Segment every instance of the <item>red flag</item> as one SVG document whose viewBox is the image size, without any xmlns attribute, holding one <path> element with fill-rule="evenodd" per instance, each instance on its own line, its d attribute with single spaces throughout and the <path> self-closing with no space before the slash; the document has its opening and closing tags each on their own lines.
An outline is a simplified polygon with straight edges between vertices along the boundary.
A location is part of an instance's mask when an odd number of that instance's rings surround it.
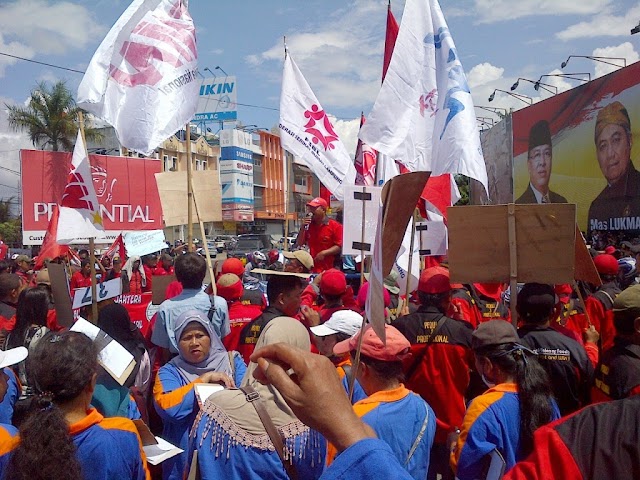
<svg viewBox="0 0 640 480">
<path fill-rule="evenodd" d="M 126 258 L 126 252 L 123 239 L 122 232 L 116 239 L 106 252 L 105 251 L 101 258 L 109 257 L 112 260 L 116 253 L 117 253 L 123 263 Z"/>
<path fill-rule="evenodd" d="M 359 140 L 358 141 L 355 158 L 356 179 L 355 182 L 356 185 L 363 185 L 370 186 L 375 185 L 376 168 L 377 158 L 377 151 L 373 149 Z M 361 118 L 360 129 L 365 122 L 365 118 L 362 112 L 361 114 Z"/>
<path fill-rule="evenodd" d="M 386 75 L 395 45 L 399 30 L 399 26 L 391 10 L 390 2 L 389 0 L 388 8 L 385 43 L 384 58 L 383 63 L 382 78 L 383 82 Z"/>
<path fill-rule="evenodd" d="M 56 239 L 58 227 L 59 213 L 58 204 L 54 208 L 54 209 L 45 234 L 43 241 L 34 269 L 38 270 L 42 268 L 46 259 L 52 260 L 51 259 L 68 254 L 70 250 L 68 245 L 57 244 Z"/>
<path fill-rule="evenodd" d="M 441 212 L 446 221 L 447 217 L 446 212 L 448 207 L 452 205 L 451 184 L 450 174 L 445 174 L 429 178 L 421 195 L 421 199 L 418 203 L 418 207 L 422 216 L 428 218 L 426 202 L 428 202 Z"/>
</svg>

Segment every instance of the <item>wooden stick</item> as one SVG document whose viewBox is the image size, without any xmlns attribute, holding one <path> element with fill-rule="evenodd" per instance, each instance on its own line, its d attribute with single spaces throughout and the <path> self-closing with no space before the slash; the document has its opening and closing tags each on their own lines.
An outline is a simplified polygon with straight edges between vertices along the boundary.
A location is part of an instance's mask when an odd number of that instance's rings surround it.
<svg viewBox="0 0 640 480">
<path fill-rule="evenodd" d="M 295 184 L 291 181 L 292 177 L 293 179 L 291 162 L 288 161 L 287 156 L 285 151 L 283 170 L 286 174 L 284 183 L 285 207 L 285 226 L 284 251 L 289 251 L 289 245 L 288 241 L 289 233 L 289 211 L 291 192 L 291 186 Z"/>
<path fill-rule="evenodd" d="M 517 254 L 516 231 L 515 204 L 510 202 L 508 205 L 508 223 L 510 272 L 510 307 L 513 326 L 517 328 L 517 312 L 516 308 L 517 302 Z"/>
<path fill-rule="evenodd" d="M 360 331 L 360 335 L 356 351 L 356 355 L 352 367 L 348 385 L 349 399 L 353 401 L 354 388 L 356 377 L 358 367 L 359 367 L 362 342 L 362 336 L 366 323 L 366 310 L 363 314 L 363 319 Z M 366 186 L 363 186 L 362 208 L 361 213 L 362 217 L 361 230 L 361 245 L 360 254 L 361 258 L 360 275 L 360 289 L 364 283 L 365 256 L 364 253 L 365 227 L 366 213 L 365 202 Z"/>
<path fill-rule="evenodd" d="M 186 145 L 187 167 L 187 194 L 188 198 L 187 221 L 188 225 L 187 246 L 189 252 L 193 252 L 195 249 L 193 243 L 193 203 L 194 199 L 193 195 L 192 178 L 192 163 L 191 142 L 190 137 L 191 131 L 189 122 L 186 125 Z M 203 236 L 203 241 L 206 245 L 206 240 Z"/>
<path fill-rule="evenodd" d="M 198 205 L 194 194 L 193 200 L 200 229 L 203 240 L 205 253 L 205 257 L 208 269 L 210 276 L 213 295 L 217 295 L 216 281 L 212 264 L 209 250 L 207 242 L 205 236 L 205 231 L 203 222 L 200 217 L 199 212 Z M 190 186 L 193 193 L 192 178 L 190 178 Z"/>
</svg>

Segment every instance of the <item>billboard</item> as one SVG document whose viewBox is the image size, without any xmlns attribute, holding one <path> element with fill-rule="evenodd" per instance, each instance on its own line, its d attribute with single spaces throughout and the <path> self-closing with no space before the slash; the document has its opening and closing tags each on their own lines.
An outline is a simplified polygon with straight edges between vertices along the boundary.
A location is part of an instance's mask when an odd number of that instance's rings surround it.
<svg viewBox="0 0 640 480">
<path fill-rule="evenodd" d="M 122 231 L 145 230 L 158 230 L 163 228 L 160 200 L 154 174 L 161 171 L 161 164 L 159 160 L 95 155 L 89 155 L 93 180 L 105 226 L 107 241 L 112 242 Z M 41 245 L 47 227 L 55 205 L 59 202 L 67 182 L 71 164 L 71 153 L 28 150 L 21 150 L 22 213 L 23 227 L 23 244 L 28 245 Z"/>
<path fill-rule="evenodd" d="M 514 113 L 513 118 L 513 198 L 516 203 L 568 202 L 577 204 L 577 219 L 579 228 L 588 234 L 587 240 L 604 243 L 611 234 L 617 237 L 640 234 L 640 174 L 636 168 L 640 159 L 640 146 L 631 142 L 635 132 L 637 138 L 640 128 L 640 61 L 629 66 Z"/>
<path fill-rule="evenodd" d="M 222 190 L 222 212 L 224 221 L 254 221 L 253 170 L 253 155 L 250 149 L 252 145 L 252 135 L 236 129 L 220 131 L 220 142 L 221 148 L 219 166 L 220 164 L 220 179 Z"/>
<path fill-rule="evenodd" d="M 203 80 L 200 89 L 196 113 L 193 122 L 226 121 L 233 121 L 237 120 L 237 97 L 236 76 L 226 76 L 224 77 L 214 77 Z"/>
</svg>

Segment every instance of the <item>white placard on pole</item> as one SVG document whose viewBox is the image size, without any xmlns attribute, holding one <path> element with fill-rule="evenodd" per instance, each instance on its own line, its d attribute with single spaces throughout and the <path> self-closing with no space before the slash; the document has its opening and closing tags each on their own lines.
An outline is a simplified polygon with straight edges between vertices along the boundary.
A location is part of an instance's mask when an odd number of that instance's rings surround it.
<svg viewBox="0 0 640 480">
<path fill-rule="evenodd" d="M 342 254 L 356 256 L 364 252 L 365 255 L 372 255 L 378 217 L 378 212 L 382 187 L 360 186 L 349 185 L 344 187 L 343 243 Z M 364 239 L 362 236 L 362 202 L 365 202 L 365 212 Z"/>
<path fill-rule="evenodd" d="M 119 296 L 122 292 L 122 281 L 119 277 L 96 285 L 97 300 L 98 302 Z M 72 308 L 77 309 L 92 303 L 92 297 L 91 286 L 75 289 L 73 295 L 73 303 Z"/>
<path fill-rule="evenodd" d="M 435 220 L 431 221 L 427 221 L 416 223 L 416 230 L 420 236 L 420 241 L 419 252 L 421 256 L 446 255 L 448 244 L 448 229 L 442 220 Z"/>
<path fill-rule="evenodd" d="M 134 231 L 125 233 L 123 237 L 126 250 L 129 257 L 136 256 L 141 256 L 160 251 L 168 247 L 163 230 L 150 230 L 148 231 Z"/>
</svg>

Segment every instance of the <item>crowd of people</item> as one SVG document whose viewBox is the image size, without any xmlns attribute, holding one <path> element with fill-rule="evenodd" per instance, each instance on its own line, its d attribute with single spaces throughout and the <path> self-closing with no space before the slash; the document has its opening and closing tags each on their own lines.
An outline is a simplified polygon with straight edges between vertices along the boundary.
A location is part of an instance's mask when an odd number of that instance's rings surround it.
<svg viewBox="0 0 640 480">
<path fill-rule="evenodd" d="M 57 324 L 47 268 L 34 272 L 30 257 L 0 262 L 0 479 L 69 478 L 338 479 L 347 478 L 449 479 L 520 478 L 635 478 L 640 472 L 639 398 L 640 388 L 640 293 L 635 262 L 640 249 L 630 244 L 610 245 L 592 255 L 602 283 L 566 285 L 523 284 L 513 293 L 502 284 L 451 284 L 446 257 L 422 270 L 416 291 L 404 297 L 393 271 L 384 281 L 385 342 L 363 318 L 369 283 L 351 285 L 340 268 L 341 224 L 327 217 L 327 202 L 314 198 L 296 251 L 255 254 L 246 262 L 230 257 L 218 266 L 214 285 L 205 285 L 206 259 L 191 252 L 98 260 L 95 268 L 102 279 L 123 278 L 123 287 L 130 292 L 149 292 L 155 276 L 175 274 L 146 337 L 131 321 L 126 307 L 111 300 L 101 301 L 96 325 L 130 352 L 136 363 L 122 384 L 97 362 L 101 343 Z M 148 464 L 135 421 L 143 420 L 154 433 L 183 450 L 155 467 Z M 79 251 L 79 261 L 69 280 L 71 288 L 84 288 L 92 282 L 88 251 Z M 218 384 L 220 390 L 207 397 L 201 385 Z M 517 318 L 511 318 L 511 300 L 516 299 Z"/>
</svg>

